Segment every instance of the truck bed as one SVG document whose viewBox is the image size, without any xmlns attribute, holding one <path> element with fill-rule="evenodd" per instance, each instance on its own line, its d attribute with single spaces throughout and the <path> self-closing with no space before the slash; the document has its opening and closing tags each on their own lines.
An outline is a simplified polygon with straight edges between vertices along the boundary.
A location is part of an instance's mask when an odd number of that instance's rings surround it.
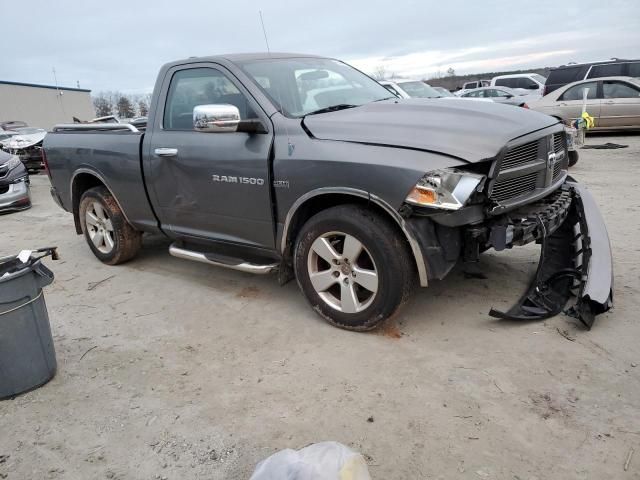
<svg viewBox="0 0 640 480">
<path fill-rule="evenodd" d="M 144 133 L 129 124 L 70 124 L 56 126 L 45 138 L 44 144 L 52 184 L 64 209 L 71 212 L 76 208 L 78 199 L 74 198 L 73 186 L 83 181 L 82 174 L 91 174 L 101 179 L 117 200 L 128 221 L 135 227 L 146 230 L 157 229 L 158 223 L 150 204 L 145 187 L 141 158 Z"/>
</svg>

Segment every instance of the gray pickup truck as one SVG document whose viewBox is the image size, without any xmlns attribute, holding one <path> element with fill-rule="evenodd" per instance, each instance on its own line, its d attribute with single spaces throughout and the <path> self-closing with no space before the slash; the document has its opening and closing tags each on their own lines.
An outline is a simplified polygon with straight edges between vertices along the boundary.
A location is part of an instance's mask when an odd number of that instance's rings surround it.
<svg viewBox="0 0 640 480">
<path fill-rule="evenodd" d="M 494 317 L 541 320 L 565 310 L 590 327 L 595 316 L 612 306 L 612 259 L 606 227 L 589 191 L 567 175 L 566 139 L 563 126 L 554 118 L 528 110 L 484 102 L 399 99 L 368 76 L 338 60 L 291 54 L 245 54 L 185 59 L 164 65 L 159 73 L 146 126 L 119 124 L 62 124 L 45 137 L 44 150 L 54 200 L 74 217 L 77 234 L 83 234 L 96 257 L 111 266 L 132 259 L 140 249 L 143 231 L 164 235 L 173 241 L 168 252 L 177 257 L 259 274 L 277 271 L 280 283 L 295 278 L 313 309 L 333 325 L 352 330 L 370 330 L 395 313 L 417 282 L 423 287 L 446 276 L 458 261 L 477 271 L 479 254 L 488 249 L 502 250 L 536 241 L 542 245 L 538 272 L 521 299 L 507 312 L 490 311 Z"/>
</svg>

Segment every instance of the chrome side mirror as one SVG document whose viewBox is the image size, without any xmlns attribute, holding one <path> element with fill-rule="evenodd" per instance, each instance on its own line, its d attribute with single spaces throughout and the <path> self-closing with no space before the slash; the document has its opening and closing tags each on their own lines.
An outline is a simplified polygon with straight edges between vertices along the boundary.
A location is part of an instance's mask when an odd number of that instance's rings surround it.
<svg viewBox="0 0 640 480">
<path fill-rule="evenodd" d="M 240 121 L 240 114 L 239 110 L 236 106 L 228 104 L 208 104 L 195 106 L 193 110 L 193 122 L 194 130 L 201 132 L 214 133 L 225 133 L 236 132 Z"/>
</svg>

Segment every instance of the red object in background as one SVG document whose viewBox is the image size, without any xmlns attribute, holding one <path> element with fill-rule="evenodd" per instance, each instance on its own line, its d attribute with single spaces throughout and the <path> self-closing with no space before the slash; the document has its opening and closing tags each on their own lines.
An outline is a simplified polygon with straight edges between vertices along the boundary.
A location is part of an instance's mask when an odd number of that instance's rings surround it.
<svg viewBox="0 0 640 480">
<path fill-rule="evenodd" d="M 42 163 L 49 179 L 51 182 L 51 176 L 45 151 L 43 147 L 41 150 L 42 159 Z"/>
</svg>

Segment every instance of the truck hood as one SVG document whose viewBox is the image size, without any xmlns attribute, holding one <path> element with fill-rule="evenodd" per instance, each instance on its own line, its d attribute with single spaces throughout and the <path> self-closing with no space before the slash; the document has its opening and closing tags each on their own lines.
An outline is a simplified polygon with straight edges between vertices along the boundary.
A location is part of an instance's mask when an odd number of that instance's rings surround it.
<svg viewBox="0 0 640 480">
<path fill-rule="evenodd" d="M 408 148 L 440 153 L 472 163 L 494 157 L 508 141 L 558 123 L 555 118 L 523 108 L 489 102 L 472 102 L 464 99 L 444 101 L 440 99 L 395 99 L 386 101 L 369 103 L 358 107 L 327 113 L 306 116 L 303 120 L 304 125 L 313 137 L 319 139 L 381 145 L 391 147 Z"/>
</svg>

